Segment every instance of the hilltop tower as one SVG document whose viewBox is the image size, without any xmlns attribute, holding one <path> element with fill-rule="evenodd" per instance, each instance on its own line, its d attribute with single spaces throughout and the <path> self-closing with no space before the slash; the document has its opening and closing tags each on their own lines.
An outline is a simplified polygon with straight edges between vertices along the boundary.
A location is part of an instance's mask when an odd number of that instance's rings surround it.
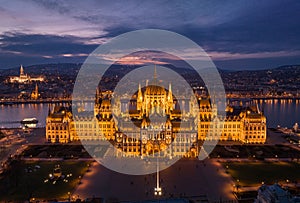
<svg viewBox="0 0 300 203">
<path fill-rule="evenodd" d="M 20 67 L 20 76 L 24 75 L 24 70 L 22 64 Z"/>
</svg>

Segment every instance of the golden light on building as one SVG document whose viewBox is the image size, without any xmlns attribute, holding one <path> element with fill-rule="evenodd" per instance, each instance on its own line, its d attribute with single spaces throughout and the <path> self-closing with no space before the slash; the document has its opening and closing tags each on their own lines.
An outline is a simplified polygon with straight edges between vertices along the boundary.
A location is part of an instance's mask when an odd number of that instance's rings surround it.
<svg viewBox="0 0 300 203">
<path fill-rule="evenodd" d="M 172 84 L 166 89 L 162 87 L 156 77 L 156 70 L 152 81 L 143 88 L 139 84 L 136 93 L 129 98 L 114 98 L 114 106 L 112 106 L 112 92 L 102 92 L 97 89 L 93 115 L 89 114 L 85 115 L 84 109 L 75 116 L 81 115 L 74 123 L 71 111 L 67 109 L 64 111 L 57 109 L 50 113 L 47 119 L 46 137 L 49 142 L 59 142 L 64 143 L 79 139 L 77 133 L 81 134 L 80 139 L 84 140 L 108 140 L 115 148 L 116 156 L 137 156 L 141 157 L 154 155 L 171 158 L 175 156 L 196 157 L 199 155 L 202 143 L 207 140 L 238 141 L 244 143 L 265 143 L 266 139 L 266 118 L 257 106 L 227 106 L 226 111 L 226 116 L 220 117 L 216 116 L 217 108 L 211 105 L 210 99 L 199 99 L 199 101 L 193 101 L 187 98 L 175 98 L 172 92 Z"/>
<path fill-rule="evenodd" d="M 23 66 L 21 64 L 20 69 L 20 75 L 18 76 L 10 76 L 9 78 L 9 82 L 12 83 L 26 83 L 37 82 L 41 82 L 45 80 L 45 78 L 41 76 L 36 77 L 32 77 L 27 74 L 25 74 Z"/>
<path fill-rule="evenodd" d="M 35 88 L 32 92 L 31 95 L 31 99 L 35 99 L 34 100 L 38 99 L 40 95 L 38 90 L 38 86 L 36 83 Z"/>
</svg>

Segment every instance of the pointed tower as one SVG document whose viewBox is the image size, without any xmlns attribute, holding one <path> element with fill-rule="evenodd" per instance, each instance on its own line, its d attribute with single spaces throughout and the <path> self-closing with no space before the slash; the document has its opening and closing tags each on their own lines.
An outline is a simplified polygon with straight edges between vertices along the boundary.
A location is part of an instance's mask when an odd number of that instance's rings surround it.
<svg viewBox="0 0 300 203">
<path fill-rule="evenodd" d="M 48 112 L 48 116 L 52 115 L 51 114 L 51 110 L 49 105 Z"/>
<path fill-rule="evenodd" d="M 172 87 L 170 82 L 169 85 L 167 100 L 168 105 L 167 108 L 167 113 L 172 113 L 170 111 L 174 110 L 173 109 L 173 100 Z"/>
<path fill-rule="evenodd" d="M 38 86 L 36 82 L 35 91 L 37 95 L 38 93 Z"/>
<path fill-rule="evenodd" d="M 158 85 L 157 76 L 157 71 L 156 64 L 154 64 L 154 69 L 153 80 L 151 85 L 157 86 Z"/>
<path fill-rule="evenodd" d="M 20 71 L 20 76 L 23 75 L 24 75 L 24 70 L 22 65 L 21 64 Z"/>
<path fill-rule="evenodd" d="M 142 110 L 143 97 L 141 89 L 141 87 L 140 82 L 138 87 L 137 102 L 137 110 Z"/>
<path fill-rule="evenodd" d="M 38 99 L 39 95 L 38 90 L 38 86 L 36 82 L 35 88 L 32 92 L 31 95 L 31 99 L 35 99 L 34 100 Z"/>
<path fill-rule="evenodd" d="M 99 113 L 99 109 L 101 104 L 102 98 L 102 90 L 101 92 L 100 87 L 97 87 L 96 90 L 95 98 L 94 111 L 94 116 L 97 116 Z"/>
<path fill-rule="evenodd" d="M 259 108 L 258 103 L 256 103 L 256 110 L 258 114 L 261 114 L 261 112 Z"/>
<path fill-rule="evenodd" d="M 157 75 L 156 64 L 154 66 L 154 80 L 158 79 L 157 78 Z"/>
<path fill-rule="evenodd" d="M 95 104 L 99 104 L 100 101 L 102 97 L 102 93 L 99 87 L 96 88 L 95 100 Z"/>
<path fill-rule="evenodd" d="M 172 100 L 173 103 L 173 101 L 172 88 L 171 83 L 169 83 L 168 96 L 168 101 Z"/>
</svg>

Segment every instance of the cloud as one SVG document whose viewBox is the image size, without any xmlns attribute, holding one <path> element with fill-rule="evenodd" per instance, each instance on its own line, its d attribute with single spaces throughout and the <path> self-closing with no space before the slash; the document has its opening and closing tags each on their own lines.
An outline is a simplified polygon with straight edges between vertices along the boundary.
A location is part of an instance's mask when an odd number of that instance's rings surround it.
<svg viewBox="0 0 300 203">
<path fill-rule="evenodd" d="M 79 37 L 95 37 L 100 36 L 106 34 L 103 30 L 100 25 L 95 26 L 95 25 L 76 19 L 65 10 L 62 9 L 58 10 L 54 10 L 55 5 L 54 1 L 50 1 L 47 3 L 48 7 L 41 7 L 37 2 L 23 1 L 18 0 L 14 1 L 8 1 L 1 4 L 0 21 L 1 26 L 0 31 L 1 33 L 10 32 L 17 32 L 27 34 L 59 35 L 60 36 L 69 35 Z"/>
<path fill-rule="evenodd" d="M 99 45 L 90 44 L 86 44 L 82 43 L 83 38 L 78 38 L 73 36 L 69 36 L 43 35 L 38 34 L 30 35 L 32 34 L 14 33 L 6 33 L 1 35 L 0 36 L 0 68 L 4 68 L 11 67 L 21 64 L 21 63 L 25 65 L 32 64 L 54 62 L 84 62 L 85 58 Z"/>
<path fill-rule="evenodd" d="M 158 29 L 164 29 L 176 32 L 190 38 L 204 48 L 213 59 L 222 63 L 226 66 L 232 60 L 231 66 L 241 66 L 245 65 L 242 59 L 259 59 L 262 65 L 279 65 L 276 61 L 269 58 L 281 57 L 281 62 L 289 63 L 292 56 L 294 62 L 299 58 L 300 26 L 300 2 L 291 0 L 284 1 L 280 0 L 275 2 L 270 0 L 260 2 L 243 0 L 239 1 L 172 1 L 140 1 L 130 0 L 125 3 L 121 1 L 98 1 L 94 0 L 84 1 L 75 0 L 71 1 L 39 0 L 25 1 L 4 1 L 0 7 L 0 55 L 12 58 L 21 59 L 32 57 L 32 61 L 38 61 L 38 57 L 49 60 L 58 61 L 82 59 L 99 45 L 122 33 L 139 29 L 153 28 Z"/>
<path fill-rule="evenodd" d="M 298 51 L 282 51 L 266 52 L 248 53 L 238 53 L 220 52 L 209 52 L 209 55 L 214 59 L 220 61 L 227 60 L 246 59 L 257 59 L 268 58 L 287 57 L 291 57 L 298 56 L 300 59 L 300 50 Z"/>
<path fill-rule="evenodd" d="M 0 44 L 1 52 L 20 53 L 30 56 L 31 55 L 51 55 L 74 54 L 83 53 L 87 54 L 97 47 L 96 45 L 87 45 L 80 42 L 83 39 L 72 36 L 66 36 L 46 35 L 34 34 L 34 35 L 19 33 L 6 33 L 0 36 Z"/>
</svg>

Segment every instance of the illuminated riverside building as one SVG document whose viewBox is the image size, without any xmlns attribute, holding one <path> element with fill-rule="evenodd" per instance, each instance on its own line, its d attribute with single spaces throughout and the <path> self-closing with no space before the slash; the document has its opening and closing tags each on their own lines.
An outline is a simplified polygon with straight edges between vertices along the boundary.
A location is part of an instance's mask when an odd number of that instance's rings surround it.
<svg viewBox="0 0 300 203">
<path fill-rule="evenodd" d="M 18 76 L 13 76 L 9 77 L 9 82 L 12 83 L 28 83 L 32 82 L 37 81 L 41 82 L 44 81 L 44 77 L 38 76 L 40 77 L 32 77 L 27 74 L 24 73 L 24 70 L 22 65 L 21 64 L 20 71 L 20 75 Z"/>
<path fill-rule="evenodd" d="M 38 90 L 38 86 L 36 83 L 35 89 L 32 91 L 31 95 L 31 99 L 35 99 L 34 100 L 38 99 L 40 95 Z"/>
<path fill-rule="evenodd" d="M 76 135 L 74 127 L 74 123 L 70 107 L 59 106 L 55 106 L 54 110 L 52 111 L 49 110 L 48 116 L 46 120 L 46 139 L 48 142 L 57 143 L 66 143 L 74 141 L 78 139 Z"/>
<path fill-rule="evenodd" d="M 213 110 L 210 105 L 209 100 L 200 100 L 200 105 L 198 135 L 198 140 L 211 140 L 218 139 L 222 141 L 239 141 L 243 143 L 266 143 L 266 118 L 263 114 L 259 109 L 257 105 L 255 106 L 249 106 L 245 107 L 241 106 L 226 106 L 226 117 L 222 119 L 224 120 L 223 126 L 223 130 L 221 136 L 217 135 L 217 129 L 222 127 L 217 124 L 212 124 L 215 119 L 219 119 L 213 115 Z"/>
<path fill-rule="evenodd" d="M 168 90 L 160 86 L 155 73 L 154 80 L 143 88 L 139 85 L 136 93 L 131 97 L 118 97 L 114 98 L 114 105 L 112 105 L 112 92 L 101 92 L 97 89 L 93 115 L 79 108 L 74 117 L 76 123 L 68 112 L 68 115 L 61 114 L 60 120 L 56 120 L 55 112 L 49 115 L 47 121 L 47 140 L 50 142 L 60 142 L 64 143 L 79 139 L 88 141 L 99 140 L 107 140 L 113 145 L 117 156 L 150 156 L 156 154 L 163 157 L 185 156 L 190 157 L 194 157 L 199 155 L 200 148 L 205 140 L 239 141 L 243 143 L 265 143 L 266 139 L 266 117 L 259 110 L 257 106 L 226 106 L 226 117 L 217 117 L 209 99 L 199 99 L 199 101 L 192 101 L 192 99 L 187 99 L 184 94 L 178 98 L 174 98 L 172 91 L 172 86 L 170 83 Z M 63 126 L 63 129 L 55 126 Z"/>
<path fill-rule="evenodd" d="M 157 154 L 162 157 L 185 156 L 198 156 L 198 151 L 197 128 L 194 124 L 197 117 L 198 116 L 193 114 L 192 108 L 183 108 L 180 110 L 179 106 L 190 107 L 192 103 L 183 98 L 173 99 L 172 86 L 170 83 L 168 90 L 160 86 L 155 74 L 152 82 L 143 89 L 139 85 L 137 93 L 129 101 L 127 97 L 116 99 L 117 110 L 113 112 L 116 116 L 116 126 L 118 126 L 113 143 L 116 148 L 117 155 L 128 156 L 147 156 Z"/>
<path fill-rule="evenodd" d="M 98 101 L 96 98 L 96 102 L 93 115 L 87 113 L 83 110 L 79 110 L 75 116 L 75 121 L 76 119 L 75 126 L 76 131 L 80 136 L 81 134 L 81 139 L 88 140 L 114 140 L 115 136 L 116 129 L 114 123 L 114 119 L 112 118 L 111 109 L 110 100 L 106 98 L 99 98 L 97 95 Z"/>
</svg>

